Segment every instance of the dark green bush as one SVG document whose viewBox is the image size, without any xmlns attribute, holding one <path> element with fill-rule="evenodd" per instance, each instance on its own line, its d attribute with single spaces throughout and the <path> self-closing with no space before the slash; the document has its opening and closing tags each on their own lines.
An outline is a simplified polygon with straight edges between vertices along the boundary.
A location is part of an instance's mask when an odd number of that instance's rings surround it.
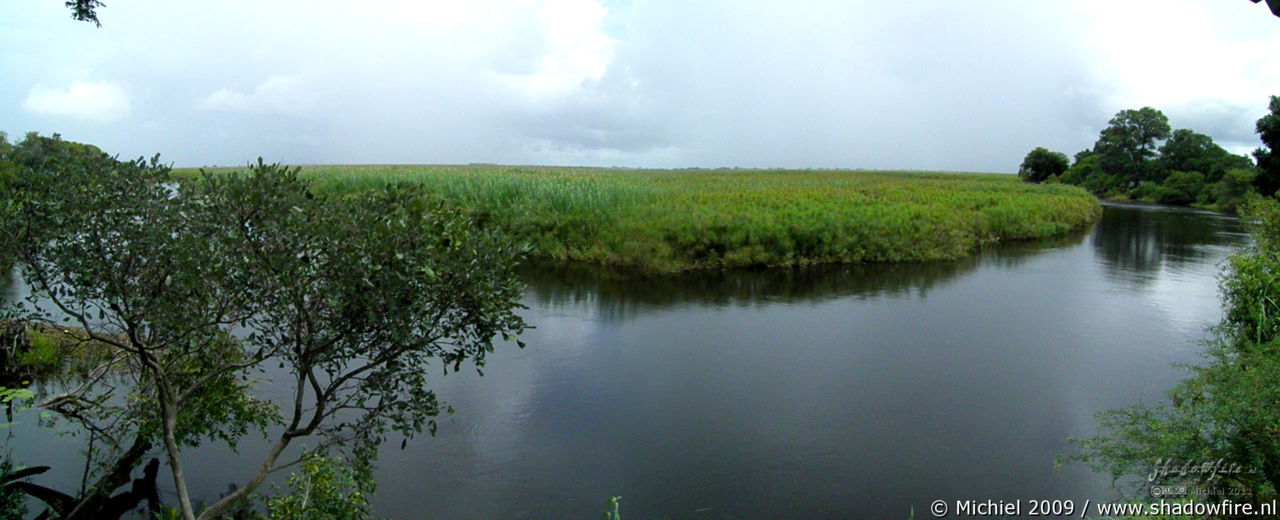
<svg viewBox="0 0 1280 520">
<path fill-rule="evenodd" d="M 1022 163 L 1018 172 L 1019 177 L 1025 181 L 1035 183 L 1042 182 L 1053 176 L 1060 175 L 1068 169 L 1069 161 L 1066 155 L 1058 152 L 1053 152 L 1042 147 L 1037 147 L 1027 154 Z"/>
<path fill-rule="evenodd" d="M 1197 172 L 1173 172 L 1155 189 L 1154 194 L 1157 202 L 1164 204 L 1179 205 L 1188 205 L 1196 201 L 1204 187 L 1204 174 Z"/>
</svg>

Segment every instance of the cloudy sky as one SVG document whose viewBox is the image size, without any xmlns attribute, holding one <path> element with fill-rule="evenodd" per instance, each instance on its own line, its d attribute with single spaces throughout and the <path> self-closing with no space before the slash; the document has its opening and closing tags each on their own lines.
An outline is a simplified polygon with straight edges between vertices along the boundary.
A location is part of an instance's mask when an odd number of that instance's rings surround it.
<svg viewBox="0 0 1280 520">
<path fill-rule="evenodd" d="M 1041 145 L 1070 154 L 1090 146 L 1115 111 L 1150 105 L 1169 115 L 1172 124 L 1209 134 L 1228 149 L 1244 153 L 1260 144 L 1252 129 L 1272 96 L 1280 93 L 1280 19 L 1248 0 L 1092 0 L 1065 2 L 985 0 L 778 2 L 774 1 L 496 0 L 434 2 L 417 0 L 176 2 L 164 0 L 109 0 L 100 13 L 102 28 L 71 20 L 62 0 L 0 2 L 0 129 L 19 139 L 26 131 L 53 132 L 129 157 L 159 153 L 177 166 L 238 165 L 257 157 L 290 163 L 499 163 L 663 167 L 813 167 L 1014 171 L 1028 150 Z"/>
</svg>

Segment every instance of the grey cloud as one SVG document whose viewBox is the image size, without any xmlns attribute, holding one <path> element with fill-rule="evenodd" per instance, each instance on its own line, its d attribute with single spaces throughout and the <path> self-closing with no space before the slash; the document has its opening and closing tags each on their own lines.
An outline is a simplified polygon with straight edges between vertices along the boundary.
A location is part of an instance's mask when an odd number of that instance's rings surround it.
<svg viewBox="0 0 1280 520">
<path fill-rule="evenodd" d="M 1013 171 L 1029 149 L 1043 145 L 1069 154 L 1090 146 L 1114 111 L 1119 82 L 1098 69 L 1099 50 L 1087 41 L 1091 13 L 1073 4 L 979 0 L 961 3 L 892 3 L 865 1 L 690 3 L 612 0 L 600 25 L 614 41 L 603 74 L 577 74 L 570 59 L 565 74 L 537 83 L 549 60 L 561 59 L 554 34 L 538 16 L 543 1 L 515 3 L 493 0 L 425 6 L 393 0 L 298 10 L 300 4 L 229 1 L 212 5 L 137 2 L 109 6 L 102 31 L 68 22 L 58 6 L 0 3 L 0 41 L 13 51 L 0 56 L 0 103 L 8 107 L 4 130 L 17 135 L 28 130 L 55 131 L 131 157 L 159 152 L 179 164 L 240 164 L 257 156 L 297 163 L 435 163 L 458 162 L 561 163 L 670 167 L 693 166 L 825 167 Z M 128 87 L 130 116 L 107 125 L 58 120 L 19 108 L 33 85 L 71 85 L 80 82 L 110 82 Z M 1213 100 L 1163 108 L 1177 127 L 1192 127 L 1223 142 L 1253 143 L 1252 123 L 1265 108 L 1265 98 L 1254 107 Z"/>
<path fill-rule="evenodd" d="M 1188 128 L 1210 136 L 1223 147 L 1251 149 L 1261 144 L 1258 137 L 1254 132 L 1256 121 L 1268 112 L 1264 100 L 1253 106 L 1214 100 L 1198 100 L 1181 105 L 1168 107 L 1163 110 L 1170 119 L 1171 125 L 1177 128 Z"/>
</svg>

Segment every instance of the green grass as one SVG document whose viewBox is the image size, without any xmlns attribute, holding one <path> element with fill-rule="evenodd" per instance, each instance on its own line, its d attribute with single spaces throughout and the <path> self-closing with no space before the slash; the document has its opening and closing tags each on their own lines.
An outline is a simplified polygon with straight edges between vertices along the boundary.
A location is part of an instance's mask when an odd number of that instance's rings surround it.
<svg viewBox="0 0 1280 520">
<path fill-rule="evenodd" d="M 391 182 L 419 183 L 487 223 L 494 223 L 530 244 L 533 257 L 555 261 L 572 260 L 658 272 L 717 267 L 806 265 L 820 263 L 902 262 L 945 260 L 967 256 L 992 243 L 1054 236 L 1090 225 L 1102 212 L 1095 198 L 1076 186 L 1023 184 L 1012 175 L 857 171 L 706 170 L 630 170 L 541 167 L 467 166 L 319 166 L 303 168 L 303 175 L 315 179 L 321 192 L 351 192 Z M 198 170 L 178 170 L 178 177 L 195 177 Z"/>
<path fill-rule="evenodd" d="M 19 366 L 24 366 L 39 370 L 49 369 L 58 365 L 60 341 L 51 334 L 38 329 L 31 329 L 26 333 L 31 346 L 26 350 L 17 354 L 17 362 Z"/>
<path fill-rule="evenodd" d="M 75 374 L 85 378 L 96 367 L 111 358 L 113 348 L 95 340 L 89 339 L 83 330 L 0 319 L 0 349 L 5 349 L 0 355 L 0 360 L 12 355 L 9 366 L 0 367 L 0 385 L 30 377 L 43 378 L 57 374 Z"/>
</svg>

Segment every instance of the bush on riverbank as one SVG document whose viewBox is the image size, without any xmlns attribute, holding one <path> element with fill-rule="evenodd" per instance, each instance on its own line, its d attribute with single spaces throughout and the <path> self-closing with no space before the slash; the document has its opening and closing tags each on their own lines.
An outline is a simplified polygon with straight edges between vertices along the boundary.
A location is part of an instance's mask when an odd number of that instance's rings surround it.
<svg viewBox="0 0 1280 520">
<path fill-rule="evenodd" d="M 788 266 L 827 263 L 893 262 L 948 260 L 968 256 L 985 244 L 1058 235 L 1088 226 L 1100 216 L 1100 205 L 1082 189 L 1065 186 L 1030 186 L 1004 175 L 850 171 L 669 170 L 641 171 L 596 169 L 458 166 L 336 166 L 304 168 L 303 175 L 317 180 L 317 190 L 344 193 L 402 181 L 419 183 L 485 222 L 495 224 L 530 245 L 533 257 L 556 261 L 572 260 L 658 272 L 745 266 Z M 192 177 L 199 172 L 179 170 L 178 175 Z"/>
</svg>

